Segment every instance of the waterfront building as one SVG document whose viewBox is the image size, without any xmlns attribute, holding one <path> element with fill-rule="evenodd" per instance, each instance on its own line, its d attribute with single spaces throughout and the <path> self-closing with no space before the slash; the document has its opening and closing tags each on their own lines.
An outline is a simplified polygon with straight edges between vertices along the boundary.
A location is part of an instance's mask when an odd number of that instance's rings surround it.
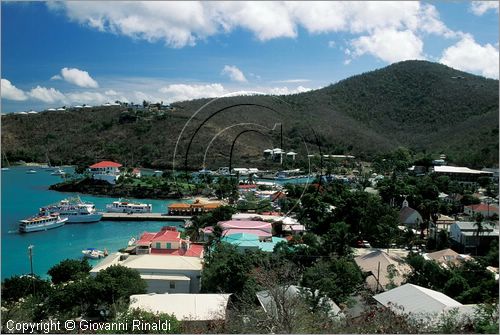
<svg viewBox="0 0 500 335">
<path fill-rule="evenodd" d="M 202 203 L 198 198 L 194 203 L 190 204 L 186 203 L 174 203 L 168 205 L 168 214 L 171 215 L 189 216 L 203 214 L 211 211 L 223 205 L 219 202 Z"/>
<path fill-rule="evenodd" d="M 122 164 L 111 161 L 102 161 L 100 162 L 89 166 L 88 170 L 90 173 L 92 178 L 98 180 L 102 180 L 106 181 L 111 184 L 115 184 L 120 174 L 120 169 L 122 166 Z"/>
<path fill-rule="evenodd" d="M 151 232 L 144 232 L 135 244 L 135 254 L 157 254 L 181 256 L 203 258 L 203 253 L 204 249 L 202 245 L 191 243 L 189 239 L 190 238 L 182 239 L 179 233 L 175 227 L 165 226 L 160 231 L 155 233 Z"/>
</svg>

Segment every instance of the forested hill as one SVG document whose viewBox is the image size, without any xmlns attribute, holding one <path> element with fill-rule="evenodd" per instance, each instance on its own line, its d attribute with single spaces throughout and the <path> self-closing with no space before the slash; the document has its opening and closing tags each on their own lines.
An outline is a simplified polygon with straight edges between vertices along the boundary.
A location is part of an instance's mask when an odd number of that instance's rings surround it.
<svg viewBox="0 0 500 335">
<path fill-rule="evenodd" d="M 284 149 L 296 151 L 304 158 L 306 153 L 305 143 L 309 152 L 318 152 L 318 142 L 323 154 L 352 154 L 365 158 L 403 146 L 417 152 L 444 153 L 455 163 L 477 167 L 498 165 L 498 111 L 499 89 L 498 81 L 458 71 L 440 64 L 423 61 L 405 61 L 374 71 L 349 78 L 324 88 L 299 94 L 278 97 L 264 96 L 233 97 L 220 99 L 203 108 L 188 124 L 180 139 L 179 134 L 193 113 L 210 100 L 205 99 L 175 103 L 171 111 L 127 111 L 127 107 L 98 107 L 87 110 L 52 111 L 31 115 L 10 114 L 2 117 L 2 148 L 9 160 L 44 161 L 47 154 L 53 162 L 74 164 L 91 162 L 101 159 L 112 159 L 131 165 L 154 167 L 170 167 L 176 142 L 183 161 L 188 146 L 188 164 L 193 168 L 199 168 L 208 143 L 216 136 L 207 154 L 207 167 L 226 166 L 233 140 L 238 137 L 232 160 L 241 164 L 252 163 L 261 158 L 263 149 L 279 145 L 278 132 L 266 130 L 263 126 L 270 128 L 276 123 L 283 123 Z M 262 126 L 233 126 L 237 123 L 258 124 Z M 254 129 L 238 136 L 245 127 Z M 233 104 L 242 105 L 229 108 Z"/>
</svg>

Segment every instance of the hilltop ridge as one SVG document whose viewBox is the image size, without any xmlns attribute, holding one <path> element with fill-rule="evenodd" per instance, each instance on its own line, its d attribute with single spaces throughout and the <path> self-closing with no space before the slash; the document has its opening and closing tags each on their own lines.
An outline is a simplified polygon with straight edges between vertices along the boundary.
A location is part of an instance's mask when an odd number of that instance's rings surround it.
<svg viewBox="0 0 500 335">
<path fill-rule="evenodd" d="M 258 123 L 270 128 L 275 123 L 282 123 L 285 149 L 297 151 L 305 156 L 305 142 L 312 151 L 319 140 L 323 154 L 351 154 L 368 159 L 375 155 L 403 146 L 417 152 L 444 153 L 455 163 L 477 167 L 498 165 L 498 80 L 489 79 L 453 69 L 444 65 L 425 61 L 404 61 L 373 71 L 357 75 L 320 89 L 292 95 L 274 97 L 270 96 L 232 97 L 218 99 L 203 110 L 193 119 L 180 139 L 178 153 L 184 154 L 191 136 L 196 133 L 190 147 L 188 165 L 195 169 L 200 167 L 207 144 L 220 132 L 214 141 L 208 156 L 210 166 L 226 166 L 231 145 L 238 132 L 235 127 L 226 131 L 222 130 L 237 123 Z M 44 161 L 47 152 L 53 161 L 71 164 L 80 164 L 106 158 L 137 166 L 163 168 L 171 166 L 174 148 L 183 127 L 196 110 L 209 101 L 209 98 L 174 103 L 175 110 L 166 112 L 128 111 L 123 107 L 95 107 L 86 111 L 45 112 L 31 115 L 2 115 L 2 147 L 9 160 Z M 242 164 L 251 163 L 262 156 L 262 150 L 278 142 L 276 132 L 255 131 L 242 135 L 235 145 L 234 160 Z M 270 108 L 252 107 L 247 104 L 257 104 Z M 226 107 L 224 111 L 213 117 L 213 113 Z M 235 104 L 244 104 L 244 106 L 228 107 Z"/>
</svg>

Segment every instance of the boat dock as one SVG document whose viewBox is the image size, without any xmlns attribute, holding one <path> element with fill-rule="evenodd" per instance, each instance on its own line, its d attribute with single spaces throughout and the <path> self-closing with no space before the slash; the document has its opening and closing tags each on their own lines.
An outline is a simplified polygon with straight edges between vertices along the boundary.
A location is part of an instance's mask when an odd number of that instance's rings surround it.
<svg viewBox="0 0 500 335">
<path fill-rule="evenodd" d="M 134 213 L 130 214 L 126 213 L 103 213 L 101 221 L 185 221 L 191 219 L 191 216 L 180 216 L 168 215 L 165 213 Z"/>
</svg>

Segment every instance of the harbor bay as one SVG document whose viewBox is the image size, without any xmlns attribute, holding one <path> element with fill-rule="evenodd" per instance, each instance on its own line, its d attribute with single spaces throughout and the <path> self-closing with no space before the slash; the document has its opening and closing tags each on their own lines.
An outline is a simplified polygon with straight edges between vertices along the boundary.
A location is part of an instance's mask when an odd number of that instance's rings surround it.
<svg viewBox="0 0 500 335">
<path fill-rule="evenodd" d="M 184 221 L 170 221 L 166 222 L 158 221 L 102 221 L 93 223 L 71 224 L 66 224 L 61 228 L 26 234 L 22 234 L 18 232 L 19 220 L 35 215 L 39 208 L 66 198 L 77 196 L 72 193 L 62 193 L 48 190 L 48 186 L 59 181 L 60 177 L 52 175 L 47 170 L 39 169 L 33 174 L 27 174 L 29 167 L 16 167 L 1 172 L 2 182 L 2 212 L 1 216 L 2 234 L 2 244 L 1 248 L 2 256 L 1 275 L 2 279 L 17 275 L 29 274 L 30 270 L 30 264 L 28 254 L 28 246 L 33 245 L 33 261 L 34 273 L 42 277 L 46 276 L 47 270 L 62 260 L 69 258 L 73 259 L 82 257 L 82 250 L 89 248 L 106 249 L 111 253 L 127 246 L 128 242 L 132 237 L 136 238 L 145 231 L 157 231 L 165 225 L 183 227 Z M 99 211 L 104 211 L 105 205 L 119 199 L 116 198 L 100 197 L 80 194 L 81 199 L 94 203 Z M 152 203 L 154 213 L 165 213 L 168 204 L 176 200 L 159 200 L 141 199 L 141 202 Z M 66 172 L 72 173 L 72 168 L 65 168 Z M 97 260 L 89 260 L 93 264 L 97 264 Z"/>
</svg>

